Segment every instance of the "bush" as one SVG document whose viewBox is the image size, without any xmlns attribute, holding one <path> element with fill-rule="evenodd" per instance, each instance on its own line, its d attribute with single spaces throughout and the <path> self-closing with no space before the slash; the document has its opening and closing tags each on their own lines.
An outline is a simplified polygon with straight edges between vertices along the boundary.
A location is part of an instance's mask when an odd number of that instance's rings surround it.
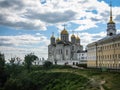
<svg viewBox="0 0 120 90">
<path fill-rule="evenodd" d="M 87 64 L 77 64 L 78 68 L 79 67 L 87 68 Z"/>
<path fill-rule="evenodd" d="M 48 69 L 52 67 L 53 63 L 49 61 L 45 61 L 43 65 L 44 68 Z"/>
</svg>

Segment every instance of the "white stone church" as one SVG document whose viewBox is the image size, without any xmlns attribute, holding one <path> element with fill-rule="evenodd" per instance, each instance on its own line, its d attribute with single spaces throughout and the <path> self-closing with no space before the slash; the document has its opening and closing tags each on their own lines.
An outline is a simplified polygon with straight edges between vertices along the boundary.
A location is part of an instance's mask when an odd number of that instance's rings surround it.
<svg viewBox="0 0 120 90">
<path fill-rule="evenodd" d="M 48 60 L 54 63 L 55 64 L 62 64 L 60 65 L 65 64 L 78 64 L 80 60 L 79 61 L 78 52 L 79 54 L 81 50 L 81 52 L 83 51 L 83 47 L 80 43 L 80 39 L 78 35 L 76 36 L 73 34 L 72 33 L 71 40 L 70 42 L 69 38 L 69 34 L 67 30 L 66 30 L 64 26 L 64 29 L 61 31 L 60 38 L 59 37 L 56 39 L 53 34 L 50 39 L 50 45 L 48 45 Z"/>
</svg>

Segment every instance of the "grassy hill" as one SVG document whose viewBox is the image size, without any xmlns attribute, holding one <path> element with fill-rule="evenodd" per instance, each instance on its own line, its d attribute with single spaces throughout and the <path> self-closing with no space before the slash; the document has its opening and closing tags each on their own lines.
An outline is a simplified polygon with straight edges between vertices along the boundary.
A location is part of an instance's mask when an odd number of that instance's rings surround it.
<svg viewBox="0 0 120 90">
<path fill-rule="evenodd" d="M 44 67 L 40 66 L 34 66 L 31 68 L 31 72 L 27 72 L 24 68 L 25 67 L 18 67 L 14 68 L 14 72 L 11 71 L 13 70 L 8 70 L 6 71 L 10 71 L 9 74 L 10 75 L 5 84 L 3 88 L 0 89 L 1 90 L 120 90 L 120 73 L 102 72 L 97 70 L 93 70 L 75 69 L 68 66 L 53 66 L 53 67 L 49 69 L 45 69 Z M 11 68 L 6 68 L 9 69 Z"/>
<path fill-rule="evenodd" d="M 82 76 L 66 72 L 49 72 L 51 73 L 47 72 L 48 73 L 44 72 L 38 72 L 40 71 L 36 72 L 34 72 L 36 71 L 32 72 L 28 74 L 21 76 L 23 77 L 19 76 L 15 78 L 10 78 L 7 82 L 5 86 L 5 90 L 84 90 L 84 89 L 86 86 L 86 82 L 88 82 L 88 79 Z"/>
<path fill-rule="evenodd" d="M 55 68 L 50 71 L 52 72 L 68 72 L 83 76 L 89 79 L 90 82 L 88 86 L 86 86 L 90 89 L 83 89 L 86 90 L 120 90 L 120 82 L 119 84 L 120 80 L 120 73 L 116 72 L 103 72 L 99 70 L 95 69 L 79 69 L 71 68 L 67 69 L 69 68 L 65 69 L 55 69 Z"/>
</svg>

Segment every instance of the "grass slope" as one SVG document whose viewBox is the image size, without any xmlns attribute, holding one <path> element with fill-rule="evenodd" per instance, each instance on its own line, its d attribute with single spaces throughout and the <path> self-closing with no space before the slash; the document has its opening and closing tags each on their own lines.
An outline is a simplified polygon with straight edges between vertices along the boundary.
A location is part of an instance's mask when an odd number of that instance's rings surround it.
<svg viewBox="0 0 120 90">
<path fill-rule="evenodd" d="M 11 72 L 12 69 L 8 68 L 7 68 L 6 72 L 8 72 L 10 76 L 9 78 L 8 76 L 7 82 L 6 82 L 4 87 L 0 89 L 1 90 L 120 90 L 120 73 L 106 72 L 102 72 L 98 70 L 94 70 L 92 69 L 88 70 L 82 69 L 78 69 L 72 68 L 68 66 L 54 66 L 49 69 L 45 69 L 44 67 L 40 66 L 33 66 L 30 73 L 28 73 L 24 67 L 19 67 L 16 69 L 15 67 L 15 72 Z"/>
<path fill-rule="evenodd" d="M 66 72 L 49 72 L 51 73 L 47 72 L 48 73 L 42 72 L 32 72 L 26 75 L 20 76 L 19 76 L 15 78 L 10 78 L 7 82 L 5 88 L 5 90 L 84 90 L 84 87 L 86 87 L 86 82 L 88 82 L 88 79 L 82 76 Z"/>
</svg>

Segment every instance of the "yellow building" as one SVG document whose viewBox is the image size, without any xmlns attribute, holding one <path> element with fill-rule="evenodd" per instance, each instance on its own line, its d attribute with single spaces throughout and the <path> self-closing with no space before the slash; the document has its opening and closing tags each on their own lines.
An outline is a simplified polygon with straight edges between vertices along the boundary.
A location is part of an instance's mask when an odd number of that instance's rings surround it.
<svg viewBox="0 0 120 90">
<path fill-rule="evenodd" d="M 87 58 L 88 56 L 87 61 L 87 65 L 88 67 L 92 67 L 103 68 L 103 67 L 113 69 L 120 69 L 120 34 L 116 34 L 116 29 L 115 24 L 112 19 L 112 7 L 110 7 L 110 19 L 108 23 L 107 24 L 107 35 L 106 37 L 102 39 L 87 45 Z"/>
</svg>

